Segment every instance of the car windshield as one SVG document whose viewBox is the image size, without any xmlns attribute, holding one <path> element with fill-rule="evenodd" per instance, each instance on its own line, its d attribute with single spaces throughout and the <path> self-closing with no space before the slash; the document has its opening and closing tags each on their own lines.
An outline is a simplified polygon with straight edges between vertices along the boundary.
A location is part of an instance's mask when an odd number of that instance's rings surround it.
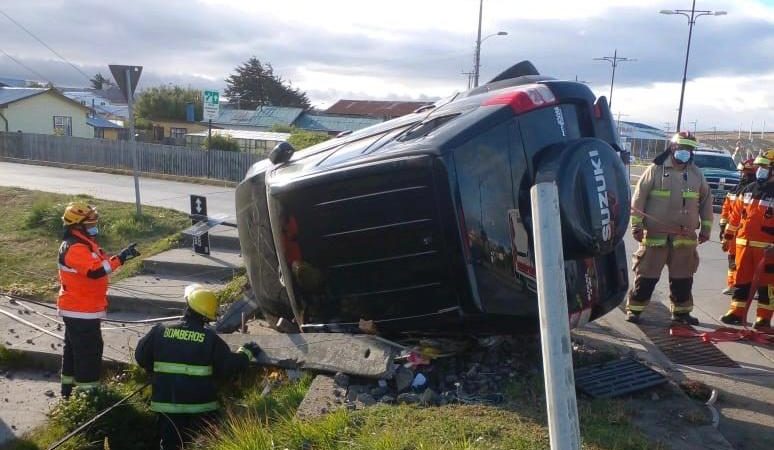
<svg viewBox="0 0 774 450">
<path fill-rule="evenodd" d="M 706 155 L 694 154 L 694 163 L 699 167 L 705 169 L 720 169 L 724 170 L 735 171 L 736 169 L 734 161 L 731 157 L 723 155 Z"/>
</svg>

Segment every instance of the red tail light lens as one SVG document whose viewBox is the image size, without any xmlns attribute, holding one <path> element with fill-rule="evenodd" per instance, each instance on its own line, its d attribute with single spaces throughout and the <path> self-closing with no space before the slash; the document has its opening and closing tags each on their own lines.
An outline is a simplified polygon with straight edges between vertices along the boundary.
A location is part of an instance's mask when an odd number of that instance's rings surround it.
<svg viewBox="0 0 774 450">
<path fill-rule="evenodd" d="M 482 104 L 483 106 L 498 105 L 509 105 L 515 114 L 521 114 L 539 108 L 555 104 L 557 103 L 556 98 L 548 87 L 544 85 L 528 85 L 515 90 L 496 95 L 485 100 Z"/>
</svg>

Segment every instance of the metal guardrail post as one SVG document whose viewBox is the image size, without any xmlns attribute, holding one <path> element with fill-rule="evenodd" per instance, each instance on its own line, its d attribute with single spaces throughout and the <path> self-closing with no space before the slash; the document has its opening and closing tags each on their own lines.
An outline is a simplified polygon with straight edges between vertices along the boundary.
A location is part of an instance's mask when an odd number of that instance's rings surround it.
<svg viewBox="0 0 774 450">
<path fill-rule="evenodd" d="M 550 444 L 552 450 L 580 450 L 580 432 L 572 360 L 572 346 L 570 335 L 562 242 L 558 190 L 555 182 L 540 182 L 531 188 L 533 231 L 535 238 L 535 255 L 541 341 Z"/>
</svg>

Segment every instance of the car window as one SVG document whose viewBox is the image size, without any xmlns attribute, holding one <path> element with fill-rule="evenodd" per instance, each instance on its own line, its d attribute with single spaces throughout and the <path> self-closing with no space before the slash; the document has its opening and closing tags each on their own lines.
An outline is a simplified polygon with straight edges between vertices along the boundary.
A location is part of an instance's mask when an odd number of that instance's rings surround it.
<svg viewBox="0 0 774 450">
<path fill-rule="evenodd" d="M 529 160 L 533 161 L 534 156 L 541 150 L 551 145 L 581 138 L 578 116 L 575 105 L 559 105 L 552 107 L 539 109 L 520 116 L 518 120 L 525 151 Z"/>
<path fill-rule="evenodd" d="M 698 167 L 708 169 L 719 169 L 732 171 L 736 170 L 735 164 L 732 158 L 724 155 L 708 155 L 694 154 L 694 162 Z"/>
</svg>

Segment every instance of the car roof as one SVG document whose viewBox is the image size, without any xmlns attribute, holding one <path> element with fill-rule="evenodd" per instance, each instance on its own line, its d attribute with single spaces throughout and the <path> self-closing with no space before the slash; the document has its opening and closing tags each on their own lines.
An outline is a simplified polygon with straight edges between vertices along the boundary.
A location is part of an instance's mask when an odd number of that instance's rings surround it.
<svg viewBox="0 0 774 450">
<path fill-rule="evenodd" d="M 701 155 L 713 155 L 731 157 L 730 153 L 725 150 L 720 149 L 706 148 L 699 148 L 693 152 L 696 154 Z"/>
</svg>

